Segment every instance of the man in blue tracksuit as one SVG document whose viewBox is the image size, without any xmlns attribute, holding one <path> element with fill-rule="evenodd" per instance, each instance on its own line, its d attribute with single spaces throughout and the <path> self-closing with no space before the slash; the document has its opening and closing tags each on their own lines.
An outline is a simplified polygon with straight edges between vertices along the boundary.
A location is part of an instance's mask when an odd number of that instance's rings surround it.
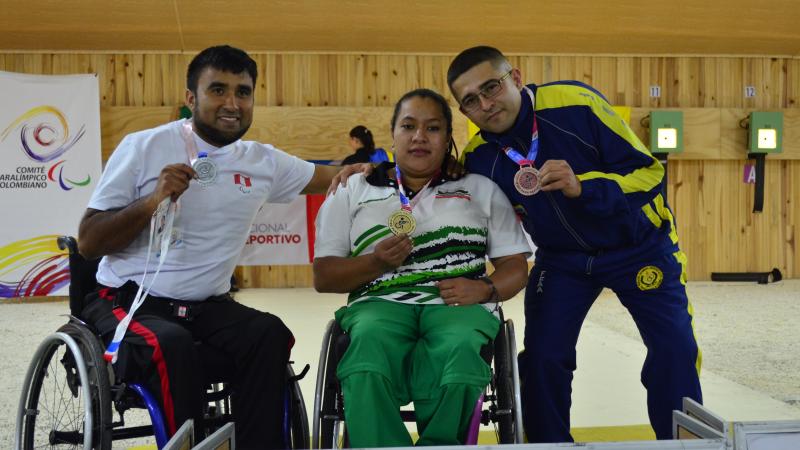
<svg viewBox="0 0 800 450">
<path fill-rule="evenodd" d="M 679 247 L 675 221 L 662 193 L 664 169 L 598 91 L 580 82 L 570 81 L 524 86 L 521 75 L 496 48 L 476 46 L 459 54 L 450 65 L 447 82 L 463 113 L 482 129 L 463 151 L 464 164 L 469 172 L 483 174 L 497 183 L 512 202 L 537 247 L 535 266 L 529 278 L 525 301 L 525 350 L 520 356 L 524 426 L 529 442 L 571 442 L 570 427 L 571 383 L 576 365 L 576 345 L 581 325 L 592 304 L 604 287 L 612 289 L 633 317 L 648 350 L 640 378 L 648 393 L 648 414 L 658 439 L 671 439 L 671 410 L 680 408 L 684 395 L 702 402 L 699 374 L 701 358 L 692 327 L 693 311 L 686 294 L 686 257 Z"/>
</svg>

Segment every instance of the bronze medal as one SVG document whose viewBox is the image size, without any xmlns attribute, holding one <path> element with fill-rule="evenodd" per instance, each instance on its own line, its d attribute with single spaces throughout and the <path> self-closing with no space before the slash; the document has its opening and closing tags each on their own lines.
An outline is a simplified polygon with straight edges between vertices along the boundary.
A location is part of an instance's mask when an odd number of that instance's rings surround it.
<svg viewBox="0 0 800 450">
<path fill-rule="evenodd" d="M 514 185 L 518 192 L 519 192 L 523 195 L 528 196 L 534 195 L 540 191 L 539 174 L 538 170 L 530 166 L 522 166 L 514 177 Z"/>
</svg>

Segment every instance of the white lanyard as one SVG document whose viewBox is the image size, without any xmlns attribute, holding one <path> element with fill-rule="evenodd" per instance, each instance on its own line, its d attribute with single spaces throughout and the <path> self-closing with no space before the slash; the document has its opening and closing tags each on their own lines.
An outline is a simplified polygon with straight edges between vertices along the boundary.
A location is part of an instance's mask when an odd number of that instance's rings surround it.
<svg viewBox="0 0 800 450">
<path fill-rule="evenodd" d="M 147 297 L 167 257 L 172 237 L 173 227 L 178 206 L 177 202 L 173 202 L 170 197 L 166 197 L 159 205 L 151 217 L 146 259 L 142 278 L 139 284 L 139 288 L 130 307 L 129 311 L 117 326 L 112 340 L 104 354 L 104 358 L 112 363 L 116 362 L 120 345 L 123 339 L 136 310 L 141 306 Z M 146 289 L 144 288 L 150 260 L 150 256 L 155 242 L 156 246 L 156 258 L 158 258 L 158 265 Z M 191 149 L 187 140 L 187 153 L 192 154 Z M 197 154 L 195 145 L 193 154 Z"/>
<path fill-rule="evenodd" d="M 112 340 L 105 352 L 104 358 L 112 363 L 116 362 L 119 348 L 134 314 L 147 297 L 154 283 L 167 256 L 170 244 L 177 204 L 168 197 L 161 202 L 151 218 L 147 255 L 142 279 L 129 311 L 117 326 Z M 158 265 L 151 279 L 147 289 L 143 289 L 145 284 L 152 246 L 155 241 L 159 246 L 156 256 L 158 260 Z"/>
</svg>

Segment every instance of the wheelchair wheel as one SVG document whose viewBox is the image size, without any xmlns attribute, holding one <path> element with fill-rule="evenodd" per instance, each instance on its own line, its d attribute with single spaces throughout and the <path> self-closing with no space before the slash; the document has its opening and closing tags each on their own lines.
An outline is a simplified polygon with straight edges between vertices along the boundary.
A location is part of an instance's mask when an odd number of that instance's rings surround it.
<svg viewBox="0 0 800 450">
<path fill-rule="evenodd" d="M 518 371 L 516 357 L 516 350 L 513 321 L 507 319 L 502 325 L 495 342 L 495 352 L 494 359 L 495 369 L 494 380 L 497 402 L 497 410 L 496 410 L 498 441 L 501 444 L 523 443 Z"/>
<path fill-rule="evenodd" d="M 288 406 L 289 432 L 288 438 L 291 449 L 309 449 L 309 433 L 308 418 L 304 400 L 299 383 L 295 378 L 295 374 L 291 365 L 287 365 L 287 378 L 292 381 L 288 384 L 289 396 Z"/>
<path fill-rule="evenodd" d="M 336 376 L 336 369 L 338 360 L 335 347 L 336 339 L 342 332 L 335 320 L 330 320 L 324 334 L 317 372 L 313 417 L 311 449 L 330 448 L 339 448 L 347 446 L 346 431 L 344 427 L 344 414 L 341 393 Z"/>
<path fill-rule="evenodd" d="M 27 372 L 18 410 L 16 433 L 16 448 L 26 450 L 43 447 L 54 448 L 75 448 L 107 450 L 111 448 L 111 402 L 107 367 L 99 341 L 87 327 L 69 322 L 42 342 L 36 352 Z"/>
</svg>

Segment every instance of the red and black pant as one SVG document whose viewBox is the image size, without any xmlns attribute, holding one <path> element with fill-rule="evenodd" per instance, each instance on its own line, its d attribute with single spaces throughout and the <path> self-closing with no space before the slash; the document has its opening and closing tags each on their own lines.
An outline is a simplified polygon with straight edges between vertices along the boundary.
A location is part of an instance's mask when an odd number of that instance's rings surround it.
<svg viewBox="0 0 800 450">
<path fill-rule="evenodd" d="M 229 364 L 225 364 L 225 381 L 231 384 L 237 446 L 241 449 L 283 448 L 282 423 L 286 371 L 293 335 L 280 319 L 273 315 L 241 305 L 225 294 L 197 302 L 182 302 L 162 297 L 148 297 L 136 312 L 123 341 L 114 367 L 116 376 L 124 381 L 143 383 L 160 400 L 170 435 L 187 419 L 191 418 L 201 425 L 206 383 L 216 380 L 203 365 L 204 355 L 211 352 L 224 355 Z M 110 341 L 117 325 L 125 315 L 138 288 L 135 283 L 129 282 L 119 288 L 102 287 L 88 296 L 82 316 L 100 332 L 107 345 Z"/>
</svg>

